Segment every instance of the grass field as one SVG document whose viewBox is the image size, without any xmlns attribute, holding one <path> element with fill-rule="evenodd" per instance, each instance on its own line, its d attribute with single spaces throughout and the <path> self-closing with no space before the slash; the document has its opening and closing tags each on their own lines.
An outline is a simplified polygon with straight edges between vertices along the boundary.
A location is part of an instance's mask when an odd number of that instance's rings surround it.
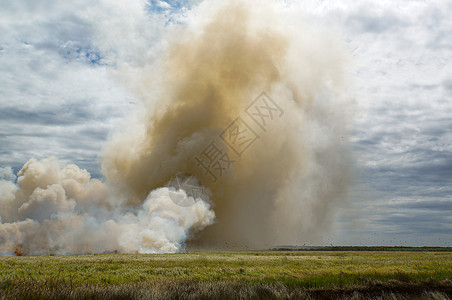
<svg viewBox="0 0 452 300">
<path fill-rule="evenodd" d="M 250 252 L 196 252 L 177 254 L 151 254 L 147 255 L 113 254 L 58 256 L 0 257 L 0 298 L 72 298 L 129 299 L 170 298 L 176 299 L 219 298 L 267 298 L 322 299 L 351 298 L 358 299 L 375 297 L 409 299 L 422 297 L 426 299 L 448 299 L 452 294 L 452 252 L 321 251 L 254 251 Z"/>
</svg>

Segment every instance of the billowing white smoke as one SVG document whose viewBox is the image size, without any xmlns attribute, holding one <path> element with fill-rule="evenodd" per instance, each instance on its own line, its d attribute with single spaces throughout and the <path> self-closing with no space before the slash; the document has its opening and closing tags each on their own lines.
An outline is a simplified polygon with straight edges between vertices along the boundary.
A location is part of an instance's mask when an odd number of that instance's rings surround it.
<svg viewBox="0 0 452 300">
<path fill-rule="evenodd" d="M 15 179 L 9 169 L 2 169 L 2 180 L 0 180 L 0 214 L 2 222 L 0 226 L 0 253 L 13 253 L 20 246 L 24 254 L 98 253 L 108 251 L 149 253 L 156 252 L 178 252 L 189 235 L 191 230 L 200 230 L 213 222 L 215 216 L 208 203 L 199 198 L 189 206 L 178 205 L 173 199 L 184 200 L 188 197 L 184 190 L 165 187 L 154 190 L 147 197 L 141 206 L 132 211 L 112 205 L 107 185 L 96 179 L 91 179 L 88 172 L 73 165 L 67 165 L 61 169 L 57 160 L 51 159 L 40 161 L 30 159 L 19 172 L 16 185 L 10 180 Z"/>
</svg>

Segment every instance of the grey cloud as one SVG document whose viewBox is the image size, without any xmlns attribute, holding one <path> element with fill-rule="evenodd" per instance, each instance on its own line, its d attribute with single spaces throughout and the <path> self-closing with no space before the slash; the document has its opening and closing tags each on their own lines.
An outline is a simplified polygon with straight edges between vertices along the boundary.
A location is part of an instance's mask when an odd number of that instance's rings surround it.
<svg viewBox="0 0 452 300">
<path fill-rule="evenodd" d="M 416 89 L 420 89 L 431 90 L 438 88 L 440 86 L 437 84 L 412 84 L 411 83 L 410 88 Z"/>
<path fill-rule="evenodd" d="M 92 127 L 90 128 L 85 128 L 79 131 L 79 133 L 88 138 L 94 140 L 106 140 L 107 137 L 109 132 L 108 128 L 96 127 Z"/>
<path fill-rule="evenodd" d="M 86 169 L 96 177 L 100 177 L 100 172 L 98 162 L 98 156 L 110 130 L 110 126 L 96 119 L 91 119 L 77 125 L 73 125 L 62 126 L 50 124 L 36 124 L 22 125 L 4 123 L 5 125 L 0 126 L 0 138 L 1 142 L 0 153 L 0 166 L 11 166 L 16 173 L 29 158 L 33 157 L 37 159 L 41 159 L 52 156 L 71 162 L 77 162 L 79 166 Z"/>
<path fill-rule="evenodd" d="M 121 115 L 110 107 L 104 107 L 99 111 L 99 107 L 92 103 L 93 99 L 89 101 L 83 101 L 64 103 L 57 105 L 49 105 L 42 107 L 34 107 L 30 108 L 24 107 L 10 106 L 0 107 L 0 120 L 8 122 L 20 121 L 21 124 L 39 124 L 48 125 L 67 126 L 85 123 L 88 121 L 95 121 L 100 122 L 105 121 L 110 118 Z"/>
<path fill-rule="evenodd" d="M 435 211 L 441 211 L 445 212 L 450 211 L 448 212 L 452 213 L 452 199 L 448 200 L 418 200 L 404 201 L 400 203 L 394 204 L 390 204 L 386 207 L 391 208 L 412 209 L 428 211 L 430 210 Z"/>
<path fill-rule="evenodd" d="M 420 21 L 425 23 L 427 28 L 430 33 L 428 41 L 426 42 L 426 46 L 433 49 L 452 49 L 452 30 L 450 26 L 450 12 L 452 9 L 452 5 L 449 5 L 445 7 L 437 7 L 431 6 L 422 17 Z"/>
<path fill-rule="evenodd" d="M 429 161 L 427 157 L 418 165 L 398 165 L 391 167 L 381 167 L 368 168 L 365 173 L 367 178 L 371 181 L 374 188 L 393 197 L 401 196 L 408 197 L 412 196 L 447 197 L 452 188 L 446 190 L 436 189 L 430 190 L 429 187 L 449 187 L 452 176 L 452 161 L 449 157 L 445 157 L 441 160 L 435 157 L 439 162 L 435 162 Z"/>
<path fill-rule="evenodd" d="M 0 119 L 10 122 L 20 120 L 24 124 L 38 124 L 55 125 L 66 126 L 84 122 L 93 118 L 93 113 L 86 108 L 75 106 L 77 107 L 68 107 L 64 109 L 54 110 L 45 110 L 39 109 L 31 111 L 22 109 L 17 107 L 8 107 L 0 109 Z"/>
<path fill-rule="evenodd" d="M 379 13 L 375 13 L 366 8 L 362 8 L 354 13 L 347 17 L 346 22 L 347 27 L 351 28 L 355 33 L 370 32 L 370 33 L 379 34 L 389 30 L 397 27 L 404 26 L 406 23 L 390 11 Z"/>
<path fill-rule="evenodd" d="M 452 30 L 448 31 L 441 31 L 437 33 L 435 37 L 430 40 L 427 44 L 428 47 L 435 49 L 452 49 Z"/>
<path fill-rule="evenodd" d="M 0 167 L 0 180 L 12 181 L 14 182 L 16 178 L 16 177 L 14 174 L 14 172 L 11 167 Z"/>
<path fill-rule="evenodd" d="M 375 219 L 374 222 L 385 225 L 385 227 L 389 227 L 395 228 L 397 233 L 402 234 L 416 234 L 420 235 L 427 234 L 452 234 L 452 230 L 450 212 L 446 211 L 447 212 L 430 212 L 410 214 L 402 214 L 395 212 L 390 213 L 386 216 L 382 216 Z"/>
<path fill-rule="evenodd" d="M 447 79 L 443 81 L 442 85 L 444 89 L 448 91 L 452 91 L 452 78 L 448 79 Z"/>
</svg>

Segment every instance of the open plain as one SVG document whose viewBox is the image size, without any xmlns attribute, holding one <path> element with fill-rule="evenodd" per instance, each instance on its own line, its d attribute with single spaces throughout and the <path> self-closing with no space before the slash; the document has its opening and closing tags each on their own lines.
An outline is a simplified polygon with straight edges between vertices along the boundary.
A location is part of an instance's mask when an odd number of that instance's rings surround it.
<svg viewBox="0 0 452 300">
<path fill-rule="evenodd" d="M 2 299 L 39 299 L 43 298 L 92 299 L 160 299 L 164 298 L 177 299 L 222 299 L 226 298 L 253 299 L 370 299 L 449 299 L 452 294 L 452 252 L 432 251 L 246 251 L 214 252 L 209 251 L 174 254 L 100 254 L 88 255 L 0 257 L 0 295 Z"/>
</svg>

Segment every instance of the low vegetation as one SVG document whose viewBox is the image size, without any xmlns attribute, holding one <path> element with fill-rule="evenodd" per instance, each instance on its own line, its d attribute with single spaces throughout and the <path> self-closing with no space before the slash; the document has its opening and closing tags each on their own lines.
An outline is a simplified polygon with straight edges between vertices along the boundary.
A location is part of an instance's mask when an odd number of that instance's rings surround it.
<svg viewBox="0 0 452 300">
<path fill-rule="evenodd" d="M 452 294 L 452 252 L 339 251 L 248 251 L 246 252 L 196 252 L 177 254 L 151 254 L 147 255 L 115 254 L 53 256 L 17 256 L 0 257 L 0 297 L 6 299 L 26 298 L 30 299 L 41 298 L 151 299 L 158 298 L 188 299 L 193 298 L 212 298 L 216 299 L 231 298 L 330 299 L 344 298 L 365 299 L 370 297 L 412 299 L 422 297 L 426 299 L 448 299 Z"/>
</svg>

